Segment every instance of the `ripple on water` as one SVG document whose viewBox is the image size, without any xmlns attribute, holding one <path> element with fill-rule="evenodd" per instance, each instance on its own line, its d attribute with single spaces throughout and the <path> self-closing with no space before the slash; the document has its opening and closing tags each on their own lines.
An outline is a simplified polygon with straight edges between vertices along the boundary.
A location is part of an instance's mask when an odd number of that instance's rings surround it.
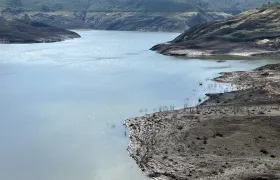
<svg viewBox="0 0 280 180">
<path fill-rule="evenodd" d="M 128 138 L 125 134 L 125 130 L 122 124 L 125 119 L 155 111 L 164 106 L 179 108 L 185 104 L 194 105 L 198 103 L 198 99 L 204 99 L 207 92 L 217 92 L 225 90 L 225 86 L 214 84 L 210 79 L 219 75 L 219 71 L 248 70 L 268 63 L 270 61 L 227 61 L 220 64 L 214 60 L 202 60 L 196 59 L 184 60 L 160 55 L 147 50 L 155 44 L 170 40 L 179 34 L 173 33 L 156 33 L 89 31 L 81 31 L 82 38 L 53 44 L 1 45 L 0 60 L 0 162 L 0 178 L 7 180 L 50 180 L 75 180 L 79 179 L 108 180 L 142 180 L 147 179 L 127 153 Z"/>
</svg>

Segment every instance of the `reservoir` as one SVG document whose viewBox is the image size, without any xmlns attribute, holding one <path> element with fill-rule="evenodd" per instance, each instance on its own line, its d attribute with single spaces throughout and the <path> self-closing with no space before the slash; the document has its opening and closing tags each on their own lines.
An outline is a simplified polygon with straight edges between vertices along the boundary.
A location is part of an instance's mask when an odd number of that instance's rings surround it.
<svg viewBox="0 0 280 180">
<path fill-rule="evenodd" d="M 216 77 L 221 72 L 252 69 L 273 62 L 272 60 L 228 60 L 224 62 L 218 62 L 217 60 L 183 59 L 161 55 L 148 50 L 154 45 L 176 38 L 177 33 L 161 33 L 105 31 L 78 31 L 82 38 L 57 43 L 41 44 L 0 44 L 0 179 L 7 180 L 148 180 L 131 158 L 130 158 L 126 149 L 129 142 L 129 136 L 123 124 L 126 119 L 157 111 L 163 107 L 181 108 L 185 105 L 195 105 L 205 98 L 205 93 L 212 92 L 223 92 L 229 90 L 228 87 L 215 84 L 209 79 Z"/>
</svg>

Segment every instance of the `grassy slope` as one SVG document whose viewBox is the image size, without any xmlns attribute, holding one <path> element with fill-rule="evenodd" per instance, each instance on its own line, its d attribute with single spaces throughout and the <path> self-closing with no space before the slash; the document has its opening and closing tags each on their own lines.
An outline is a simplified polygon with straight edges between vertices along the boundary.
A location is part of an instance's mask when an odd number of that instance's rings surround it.
<svg viewBox="0 0 280 180">
<path fill-rule="evenodd" d="M 227 20 L 221 21 L 211 22 L 199 25 L 192 28 L 182 34 L 170 43 L 172 44 L 155 46 L 154 49 L 159 51 L 163 53 L 166 51 L 184 49 L 191 49 L 214 50 L 218 53 L 226 53 L 236 48 L 247 48 L 269 50 L 274 51 L 280 49 L 280 3 L 276 3 L 269 5 L 263 6 L 254 10 L 247 11 L 234 17 Z M 270 41 L 267 43 L 257 43 L 261 40 L 264 40 L 267 39 Z"/>
<path fill-rule="evenodd" d="M 264 6 L 255 10 L 247 11 L 233 18 L 223 21 L 214 22 L 202 25 L 194 28 L 182 35 L 184 36 L 188 35 L 188 39 L 184 37 L 184 41 L 191 40 L 201 39 L 205 39 L 210 41 L 213 39 L 220 39 L 227 40 L 235 42 L 244 41 L 250 41 L 256 38 L 260 38 L 260 36 L 267 37 L 267 38 L 272 37 L 274 33 L 280 32 L 280 12 L 278 8 L 280 8 L 280 3 L 277 7 L 275 3 L 274 6 Z M 178 38 L 173 42 L 180 42 L 183 38 Z"/>
</svg>

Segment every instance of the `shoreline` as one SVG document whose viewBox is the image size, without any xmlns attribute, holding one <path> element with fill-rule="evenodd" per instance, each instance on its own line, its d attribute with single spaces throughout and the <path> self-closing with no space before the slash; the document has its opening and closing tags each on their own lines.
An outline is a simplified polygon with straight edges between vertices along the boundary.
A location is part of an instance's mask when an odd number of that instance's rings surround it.
<svg viewBox="0 0 280 180">
<path fill-rule="evenodd" d="M 247 48 L 243 49 L 236 49 L 232 51 L 230 51 L 226 53 L 220 52 L 216 52 L 216 50 L 208 49 L 186 49 L 182 47 L 180 47 L 173 49 L 172 44 L 166 43 L 165 44 L 161 44 L 153 46 L 150 50 L 155 51 L 160 54 L 161 54 L 174 57 L 193 58 L 202 58 L 215 59 L 221 57 L 236 57 L 240 59 L 249 58 L 255 59 L 266 58 L 279 58 L 280 56 L 280 50 L 276 50 L 256 49 L 251 49 Z"/>
<path fill-rule="evenodd" d="M 172 111 L 160 112 L 130 119 L 124 122 L 130 133 L 130 142 L 128 150 L 131 156 L 148 177 L 159 180 L 192 179 L 212 179 L 225 180 L 229 179 L 238 180 L 265 179 L 280 179 L 280 120 L 280 77 L 280 64 L 273 64 L 261 67 L 251 71 L 242 71 L 225 73 L 221 73 L 221 76 L 214 79 L 214 81 L 225 83 L 230 83 L 239 87 L 239 90 L 230 92 L 213 94 L 207 94 L 210 98 L 198 106 Z"/>
<path fill-rule="evenodd" d="M 156 51 L 161 54 L 172 56 L 193 57 L 201 57 L 199 56 L 209 57 L 225 55 L 230 55 L 244 57 L 280 58 L 280 35 L 278 22 L 280 3 L 272 3 L 255 9 L 247 11 L 222 21 L 215 21 L 194 26 L 169 42 L 156 45 L 151 48 L 151 50 Z"/>
<path fill-rule="evenodd" d="M 81 36 L 75 32 L 60 28 L 59 28 L 42 23 L 34 21 L 14 20 L 6 20 L 2 17 L 0 17 L 0 26 L 1 24 L 0 33 L 0 44 L 22 44 L 43 43 L 47 43 L 60 42 L 66 40 L 78 38 L 82 37 Z"/>
</svg>

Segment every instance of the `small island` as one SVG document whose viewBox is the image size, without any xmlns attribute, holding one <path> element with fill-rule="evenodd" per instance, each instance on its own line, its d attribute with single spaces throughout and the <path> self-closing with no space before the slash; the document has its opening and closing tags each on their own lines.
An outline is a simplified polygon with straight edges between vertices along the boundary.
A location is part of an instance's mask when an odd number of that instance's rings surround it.
<svg viewBox="0 0 280 180">
<path fill-rule="evenodd" d="M 0 43 L 42 43 L 57 42 L 80 37 L 80 35 L 74 32 L 60 28 L 44 24 L 45 23 L 36 22 L 21 20 L 6 20 L 2 17 L 0 17 Z"/>
<path fill-rule="evenodd" d="M 172 41 L 154 46 L 150 49 L 165 55 L 191 57 L 207 57 L 223 55 L 253 57 L 274 57 L 280 55 L 280 18 L 280 3 L 267 4 L 259 8 L 242 13 L 226 20 L 210 22 L 195 26 L 186 31 Z"/>
</svg>

